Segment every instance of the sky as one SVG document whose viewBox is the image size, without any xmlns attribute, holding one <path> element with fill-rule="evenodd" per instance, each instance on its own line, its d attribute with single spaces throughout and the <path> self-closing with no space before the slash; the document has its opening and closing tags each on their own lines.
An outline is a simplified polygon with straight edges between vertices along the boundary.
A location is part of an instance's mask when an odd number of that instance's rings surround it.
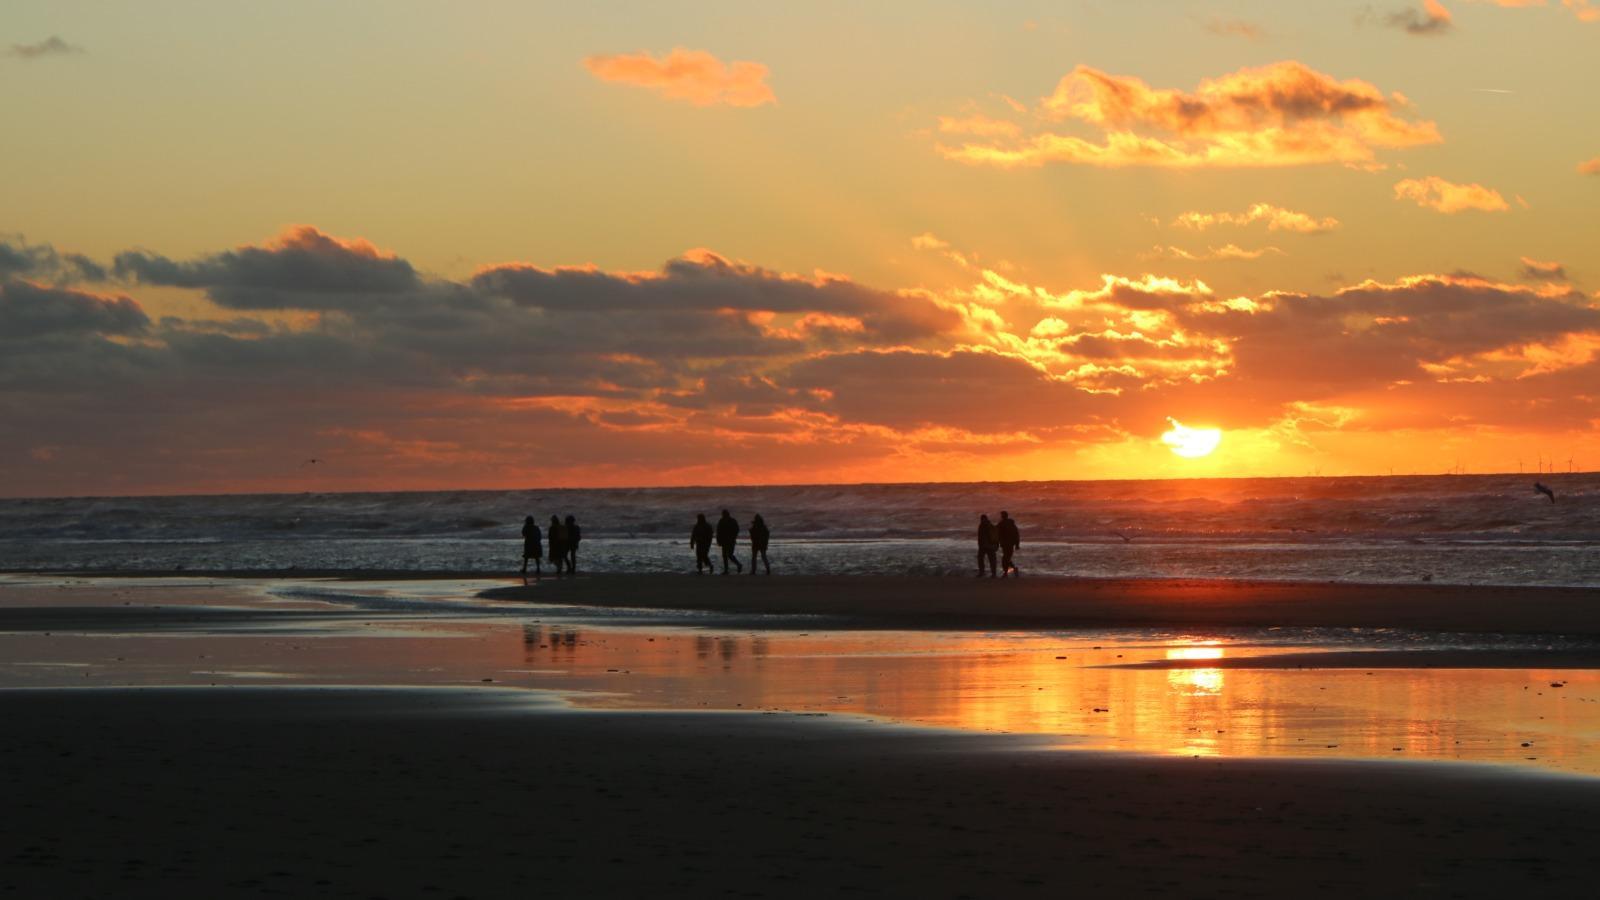
<svg viewBox="0 0 1600 900">
<path fill-rule="evenodd" d="M 1290 476 L 1593 469 L 1600 458 L 1600 110 L 1600 3 L 1589 0 L 1397 0 L 1369 3 L 1183 2 L 569 3 L 293 2 L 250 4 L 9 0 L 0 18 L 0 496 L 898 481 Z"/>
</svg>

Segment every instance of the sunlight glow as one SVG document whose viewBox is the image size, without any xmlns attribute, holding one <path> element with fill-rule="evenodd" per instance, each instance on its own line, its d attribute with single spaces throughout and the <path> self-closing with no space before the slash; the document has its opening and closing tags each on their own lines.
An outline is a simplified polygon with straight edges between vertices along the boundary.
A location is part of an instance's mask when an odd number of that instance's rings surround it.
<svg viewBox="0 0 1600 900">
<path fill-rule="evenodd" d="M 1169 416 L 1168 421 L 1173 427 L 1161 436 L 1161 441 L 1168 446 L 1174 454 L 1188 458 L 1197 458 L 1206 456 L 1216 449 L 1221 439 L 1221 430 L 1216 428 L 1207 428 L 1199 429 L 1187 427 Z"/>
</svg>

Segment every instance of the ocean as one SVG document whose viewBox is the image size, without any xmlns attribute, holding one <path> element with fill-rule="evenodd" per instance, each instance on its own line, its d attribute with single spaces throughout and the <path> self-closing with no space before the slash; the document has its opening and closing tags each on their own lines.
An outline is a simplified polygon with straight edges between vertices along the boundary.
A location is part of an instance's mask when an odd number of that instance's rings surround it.
<svg viewBox="0 0 1600 900">
<path fill-rule="evenodd" d="M 773 533 L 771 556 L 776 572 L 959 575 L 974 573 L 976 517 L 1006 509 L 1020 524 L 1024 544 L 1017 558 L 1024 573 L 1100 577 L 1188 577 L 1361 582 L 1600 586 L 1600 473 L 1577 474 L 917 484 L 349 493 L 0 500 L 0 569 L 33 571 L 318 570 L 506 573 L 520 567 L 522 517 L 576 516 L 583 527 L 581 571 L 692 572 L 688 533 L 698 511 L 714 519 L 726 507 L 747 527 L 752 513 L 762 513 Z M 1556 490 L 1556 503 L 1532 490 L 1537 479 Z"/>
</svg>

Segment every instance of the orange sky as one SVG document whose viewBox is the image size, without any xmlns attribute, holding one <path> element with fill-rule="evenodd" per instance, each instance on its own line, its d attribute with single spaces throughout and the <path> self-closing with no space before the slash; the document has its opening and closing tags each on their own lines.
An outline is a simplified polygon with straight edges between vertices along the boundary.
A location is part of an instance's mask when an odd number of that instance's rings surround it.
<svg viewBox="0 0 1600 900">
<path fill-rule="evenodd" d="M 143 23 L 118 10 L 25 2 L 0 14 L 0 70 L 19 87 L 0 102 L 15 139 L 1 182 L 0 318 L 0 495 L 797 482 L 1372 474 L 1591 468 L 1600 452 L 1600 305 L 1590 271 L 1600 160 L 1588 86 L 1600 72 L 1600 6 L 1568 3 L 1354 4 L 1288 12 L 1278 4 L 1175 3 L 1164 22 L 1091 4 L 907 7 L 735 10 L 716 5 L 621 24 L 584 11 L 520 6 L 493 17 L 397 3 L 383 22 L 354 33 L 314 4 L 235 13 L 152 4 Z M 1173 423 L 1222 431 L 1216 451 L 1188 458 L 1161 440 Z M 839 54 L 831 66 L 802 50 L 826 45 Z"/>
</svg>

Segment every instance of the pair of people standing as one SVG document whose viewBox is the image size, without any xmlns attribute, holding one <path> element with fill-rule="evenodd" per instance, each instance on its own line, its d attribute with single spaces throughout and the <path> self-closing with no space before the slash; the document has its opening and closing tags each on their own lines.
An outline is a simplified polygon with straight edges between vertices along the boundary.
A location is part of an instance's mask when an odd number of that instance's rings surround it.
<svg viewBox="0 0 1600 900">
<path fill-rule="evenodd" d="M 563 523 L 558 516 L 552 515 L 547 532 L 542 533 L 532 516 L 527 516 L 521 532 L 524 539 L 522 574 L 526 574 L 529 560 L 534 560 L 536 577 L 542 576 L 543 542 L 547 540 L 549 552 L 548 559 L 554 565 L 556 574 L 575 573 L 578 547 L 581 541 L 581 530 L 574 516 L 568 515 Z"/>
<path fill-rule="evenodd" d="M 978 530 L 978 577 L 983 577 L 986 562 L 990 578 L 996 577 L 996 552 L 998 548 L 1002 555 L 999 577 L 1004 577 L 1009 574 L 1021 575 L 1013 561 L 1014 552 L 1020 547 L 1020 532 L 1015 522 L 1006 511 L 1001 511 L 999 524 L 992 522 L 985 513 L 981 515 Z"/>
<path fill-rule="evenodd" d="M 710 557 L 710 549 L 713 539 L 721 549 L 722 563 L 722 574 L 727 575 L 730 562 L 742 574 L 743 568 L 735 554 L 740 528 L 739 524 L 725 508 L 714 529 L 703 513 L 697 515 L 697 520 L 691 532 L 690 541 L 696 555 L 696 568 L 697 574 L 707 571 L 715 572 L 715 566 Z M 770 575 L 770 563 L 767 557 L 767 550 L 770 539 L 770 532 L 762 517 L 757 513 L 751 524 L 749 534 L 752 553 L 751 575 L 755 574 L 755 564 L 758 557 L 763 564 L 766 574 Z"/>
</svg>

